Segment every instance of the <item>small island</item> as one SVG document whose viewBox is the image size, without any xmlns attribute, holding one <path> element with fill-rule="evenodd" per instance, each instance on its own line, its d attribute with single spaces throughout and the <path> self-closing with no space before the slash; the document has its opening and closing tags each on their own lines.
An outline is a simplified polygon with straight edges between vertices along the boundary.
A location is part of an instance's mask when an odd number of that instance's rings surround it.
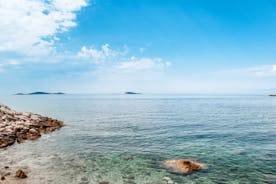
<svg viewBox="0 0 276 184">
<path fill-rule="evenodd" d="M 276 97 L 276 94 L 271 94 L 268 96 L 272 96 Z"/>
<path fill-rule="evenodd" d="M 59 92 L 52 93 L 48 92 L 34 92 L 30 93 L 18 93 L 14 95 L 63 95 L 67 93 Z"/>
<path fill-rule="evenodd" d="M 125 94 L 140 94 L 142 93 L 132 92 L 125 92 Z"/>
</svg>

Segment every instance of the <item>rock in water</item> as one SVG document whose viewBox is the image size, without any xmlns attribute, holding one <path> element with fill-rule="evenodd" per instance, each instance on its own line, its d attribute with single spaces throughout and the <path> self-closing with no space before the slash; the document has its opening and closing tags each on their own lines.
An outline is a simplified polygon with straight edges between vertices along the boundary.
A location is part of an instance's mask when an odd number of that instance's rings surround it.
<svg viewBox="0 0 276 184">
<path fill-rule="evenodd" d="M 163 162 L 163 165 L 171 169 L 175 172 L 183 174 L 188 174 L 194 171 L 198 171 L 203 169 L 204 167 L 205 166 L 201 163 L 197 162 L 193 160 L 187 159 L 176 159 L 174 160 L 167 160 Z"/>
<path fill-rule="evenodd" d="M 0 148 L 6 147 L 13 144 L 16 140 L 19 144 L 27 140 L 34 140 L 40 137 L 42 133 L 52 132 L 62 127 L 64 122 L 58 120 L 27 112 L 17 112 L 4 105 L 0 104 Z"/>
<path fill-rule="evenodd" d="M 20 169 L 18 170 L 17 171 L 15 176 L 19 178 L 23 178 L 21 179 L 26 178 L 27 178 L 27 176 L 25 172 Z"/>
<path fill-rule="evenodd" d="M 8 133 L 9 134 L 2 134 L 2 132 L 0 132 L 0 148 L 5 147 L 6 147 L 13 144 L 15 141 L 15 136 Z"/>
<path fill-rule="evenodd" d="M 172 179 L 168 177 L 164 177 L 162 180 L 162 184 L 175 184 Z"/>
</svg>

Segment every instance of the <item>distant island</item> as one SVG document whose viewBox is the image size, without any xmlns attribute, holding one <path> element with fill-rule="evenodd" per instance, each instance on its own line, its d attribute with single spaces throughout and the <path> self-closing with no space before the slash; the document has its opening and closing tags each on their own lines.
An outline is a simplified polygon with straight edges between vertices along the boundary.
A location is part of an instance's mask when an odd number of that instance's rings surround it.
<svg viewBox="0 0 276 184">
<path fill-rule="evenodd" d="M 125 92 L 125 94 L 140 94 L 142 93 L 132 92 Z"/>
<path fill-rule="evenodd" d="M 53 93 L 45 92 L 34 92 L 30 93 L 18 93 L 14 95 L 63 95 L 66 93 L 60 92 Z"/>
<path fill-rule="evenodd" d="M 276 98 L 276 94 L 271 94 L 268 96 L 275 96 Z"/>
</svg>

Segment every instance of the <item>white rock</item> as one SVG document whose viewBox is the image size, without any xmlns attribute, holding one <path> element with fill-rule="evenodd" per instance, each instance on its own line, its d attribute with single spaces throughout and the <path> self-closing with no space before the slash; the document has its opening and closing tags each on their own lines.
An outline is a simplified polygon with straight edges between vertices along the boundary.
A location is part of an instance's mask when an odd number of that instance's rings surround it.
<svg viewBox="0 0 276 184">
<path fill-rule="evenodd" d="M 32 128 L 28 131 L 33 134 L 39 133 L 38 132 L 36 129 Z"/>
<path fill-rule="evenodd" d="M 31 113 L 29 112 L 22 112 L 22 115 L 28 117 L 32 116 L 31 115 Z"/>
</svg>

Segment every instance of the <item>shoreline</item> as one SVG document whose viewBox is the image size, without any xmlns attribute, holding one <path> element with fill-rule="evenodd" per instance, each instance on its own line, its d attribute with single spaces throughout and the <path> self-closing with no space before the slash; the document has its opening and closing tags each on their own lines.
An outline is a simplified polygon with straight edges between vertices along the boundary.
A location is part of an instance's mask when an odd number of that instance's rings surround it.
<svg viewBox="0 0 276 184">
<path fill-rule="evenodd" d="M 36 114 L 28 112 L 18 112 L 12 109 L 5 105 L 0 104 L 0 150 L 8 147 L 16 143 L 16 142 L 20 144 L 28 140 L 35 140 L 39 138 L 44 134 L 52 132 L 59 129 L 64 126 L 63 122 L 56 119 L 51 118 Z M 28 173 L 27 169 L 22 168 L 18 168 L 14 172 L 10 165 L 5 165 L 4 168 L 0 168 L 0 183 L 13 183 L 13 182 L 17 183 L 19 179 L 28 178 L 26 172 Z"/>
</svg>

